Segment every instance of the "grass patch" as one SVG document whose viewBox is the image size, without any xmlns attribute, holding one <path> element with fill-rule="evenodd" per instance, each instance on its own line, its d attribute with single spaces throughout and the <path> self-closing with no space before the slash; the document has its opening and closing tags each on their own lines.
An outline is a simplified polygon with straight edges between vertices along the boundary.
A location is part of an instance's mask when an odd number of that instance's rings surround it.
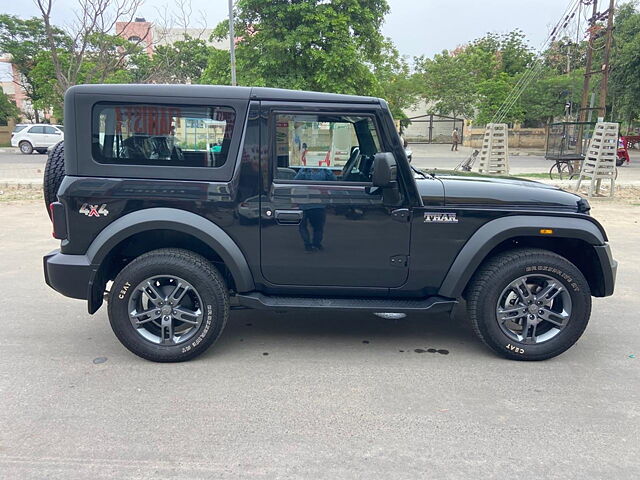
<svg viewBox="0 0 640 480">
<path fill-rule="evenodd" d="M 520 173 L 518 174 L 513 174 L 510 176 L 518 177 L 535 178 L 546 179 L 550 179 L 550 178 L 548 173 Z"/>
<path fill-rule="evenodd" d="M 20 188 L 13 186 L 8 186 L 6 187 L 0 187 L 0 203 L 10 202 L 14 201 L 31 200 L 43 200 L 43 192 L 41 188 Z"/>
</svg>

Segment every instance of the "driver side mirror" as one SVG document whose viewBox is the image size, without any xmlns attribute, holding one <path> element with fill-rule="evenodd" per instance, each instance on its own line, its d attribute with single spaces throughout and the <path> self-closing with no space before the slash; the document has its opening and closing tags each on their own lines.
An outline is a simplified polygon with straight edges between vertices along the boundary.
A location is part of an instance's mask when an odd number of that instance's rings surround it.
<svg viewBox="0 0 640 480">
<path fill-rule="evenodd" d="M 383 152 L 374 154 L 373 172 L 372 175 L 372 183 L 374 187 L 379 187 L 384 188 L 392 186 L 397 181 L 397 167 L 395 158 L 393 154 L 389 152 Z"/>
</svg>

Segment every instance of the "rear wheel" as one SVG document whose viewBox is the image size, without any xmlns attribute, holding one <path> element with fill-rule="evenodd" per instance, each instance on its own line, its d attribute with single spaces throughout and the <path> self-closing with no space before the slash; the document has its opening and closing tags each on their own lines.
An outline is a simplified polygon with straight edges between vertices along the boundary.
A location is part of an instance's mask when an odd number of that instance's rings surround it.
<svg viewBox="0 0 640 480">
<path fill-rule="evenodd" d="M 229 317 L 229 298 L 227 289 L 217 269 L 203 257 L 187 250 L 177 249 L 160 249 L 141 255 L 126 266 L 115 279 L 109 295 L 108 312 L 113 331 L 126 348 L 140 357 L 157 362 L 176 362 L 188 360 L 202 353 L 218 339 Z"/>
<path fill-rule="evenodd" d="M 563 180 L 570 179 L 573 174 L 573 169 L 572 165 L 568 162 L 559 162 L 552 165 L 550 169 L 549 174 L 550 179 L 555 180 Z"/>
<path fill-rule="evenodd" d="M 19 143 L 19 148 L 22 154 L 30 154 L 33 152 L 33 148 L 32 144 L 28 141 L 23 141 Z"/>
<path fill-rule="evenodd" d="M 516 360 L 544 360 L 561 354 L 577 341 L 586 328 L 591 313 L 591 296 L 588 283 L 578 268 L 561 256 L 545 250 L 535 249 L 520 249 L 499 254 L 484 263 L 475 274 L 467 291 L 468 310 L 473 329 L 482 341 L 500 355 Z"/>
</svg>

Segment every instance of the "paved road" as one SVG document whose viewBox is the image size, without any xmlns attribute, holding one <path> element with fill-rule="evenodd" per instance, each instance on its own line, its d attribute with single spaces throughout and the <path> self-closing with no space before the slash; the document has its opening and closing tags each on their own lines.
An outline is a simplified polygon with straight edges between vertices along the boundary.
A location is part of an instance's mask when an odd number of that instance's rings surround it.
<svg viewBox="0 0 640 480">
<path fill-rule="evenodd" d="M 104 307 L 92 318 L 83 302 L 62 297 L 43 285 L 40 256 L 56 246 L 41 202 L 0 203 L 0 247 L 0 290 L 2 297 L 0 312 L 0 478 L 5 479 L 144 479 L 265 478 L 337 479 L 346 478 L 490 478 L 637 479 L 640 475 L 640 350 L 638 279 L 640 275 L 640 207 L 594 199 L 594 211 L 608 229 L 615 255 L 621 262 L 616 296 L 594 301 L 592 321 L 582 340 L 561 357 L 541 363 L 520 363 L 497 358 L 474 338 L 463 315 L 426 317 L 417 314 L 396 323 L 363 314 L 289 314 L 234 312 L 220 342 L 203 356 L 186 364 L 154 364 L 137 358 L 124 349 L 110 331 Z M 446 350 L 450 353 L 415 353 L 429 348 Z"/>
<path fill-rule="evenodd" d="M 0 152 L 0 183 L 41 183 L 47 155 L 34 154 L 30 155 L 24 155 L 17 153 Z M 455 168 L 458 164 L 469 156 L 473 150 L 467 147 L 460 147 L 457 152 L 451 152 L 449 145 L 412 144 L 413 156 L 413 163 L 417 168 L 431 169 L 435 168 L 447 170 Z M 510 158 L 510 170 L 512 174 L 519 175 L 525 173 L 548 173 L 552 163 L 544 158 L 540 152 L 535 155 L 514 151 Z M 619 181 L 640 181 L 640 151 L 633 151 L 631 164 L 619 169 Z"/>
<path fill-rule="evenodd" d="M 25 155 L 18 153 L 9 153 L 4 151 L 0 153 L 0 183 L 34 183 L 41 183 L 45 166 L 47 155 L 34 153 L 30 155 Z"/>
</svg>

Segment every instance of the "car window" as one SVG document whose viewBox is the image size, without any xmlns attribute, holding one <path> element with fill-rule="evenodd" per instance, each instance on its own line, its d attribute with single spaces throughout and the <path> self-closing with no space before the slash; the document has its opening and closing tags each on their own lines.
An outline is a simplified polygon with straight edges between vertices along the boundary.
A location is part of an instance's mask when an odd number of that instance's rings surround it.
<svg viewBox="0 0 640 480">
<path fill-rule="evenodd" d="M 26 125 L 16 125 L 14 128 L 13 133 L 17 133 L 23 130 L 28 126 Z"/>
<path fill-rule="evenodd" d="M 60 130 L 62 132 L 64 132 L 64 127 L 60 125 L 56 125 L 56 128 Z"/>
<path fill-rule="evenodd" d="M 28 133 L 35 134 L 43 134 L 44 132 L 44 127 L 42 126 L 32 126 L 28 131 Z"/>
<path fill-rule="evenodd" d="M 329 181 L 370 182 L 374 155 L 380 151 L 380 144 L 373 117 L 353 115 L 315 114 L 289 114 L 282 113 L 275 116 L 275 144 L 277 164 L 274 176 L 275 180 L 304 180 L 318 182 Z"/>
<path fill-rule="evenodd" d="M 46 126 L 44 128 L 44 133 L 47 134 L 57 134 L 58 132 L 54 127 Z"/>
<path fill-rule="evenodd" d="M 93 156 L 100 163 L 137 165 L 219 167 L 225 164 L 229 152 L 235 121 L 235 111 L 228 107 L 210 106 L 153 105 L 143 104 L 97 104 L 94 108 L 92 134 Z"/>
</svg>

